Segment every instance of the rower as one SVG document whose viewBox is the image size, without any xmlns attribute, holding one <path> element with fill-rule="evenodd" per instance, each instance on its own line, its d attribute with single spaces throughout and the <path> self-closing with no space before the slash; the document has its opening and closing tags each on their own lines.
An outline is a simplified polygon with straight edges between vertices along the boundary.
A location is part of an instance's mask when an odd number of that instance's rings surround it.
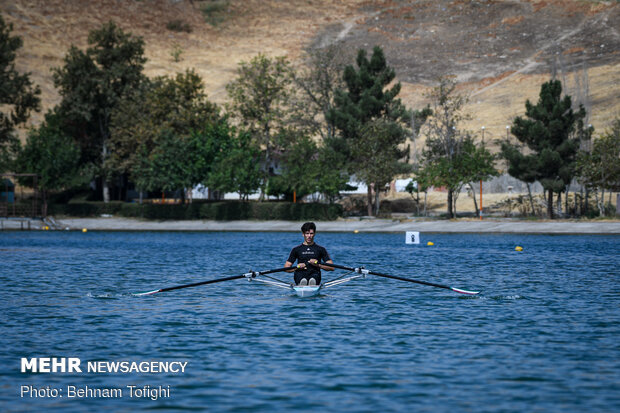
<svg viewBox="0 0 620 413">
<path fill-rule="evenodd" d="M 311 285 L 321 285 L 321 269 L 328 271 L 334 271 L 333 267 L 321 264 L 321 262 L 328 264 L 334 264 L 326 249 L 313 241 L 316 234 L 316 225 L 312 222 L 307 222 L 302 225 L 301 230 L 304 239 L 303 243 L 297 246 L 292 249 L 284 266 L 292 268 L 286 272 L 295 272 L 294 277 L 295 284 L 300 286 Z M 295 261 L 299 262 L 293 270 L 293 265 Z"/>
</svg>

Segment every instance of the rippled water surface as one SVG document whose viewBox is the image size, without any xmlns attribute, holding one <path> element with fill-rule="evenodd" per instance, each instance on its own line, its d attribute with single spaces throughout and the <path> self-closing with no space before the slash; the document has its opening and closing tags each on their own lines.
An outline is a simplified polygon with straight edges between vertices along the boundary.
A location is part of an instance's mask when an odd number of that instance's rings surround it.
<svg viewBox="0 0 620 413">
<path fill-rule="evenodd" d="M 26 411 L 45 408 L 61 411 L 122 410 L 290 411 L 553 412 L 605 412 L 620 411 L 620 236 L 452 235 L 422 234 L 422 245 L 405 245 L 404 234 L 318 234 L 316 241 L 327 248 L 335 262 L 482 292 L 471 298 L 450 291 L 371 276 L 329 289 L 320 297 L 301 299 L 275 287 L 239 280 L 139 297 L 132 293 L 283 266 L 291 247 L 302 241 L 300 233 L 273 233 L 1 232 L 0 239 L 2 321 L 0 325 L 0 403 L 3 411 Z M 83 361 L 188 361 L 185 373 L 71 374 L 20 373 L 21 357 L 78 357 Z M 21 386 L 64 389 L 68 386 L 117 389 L 127 385 L 170 386 L 170 397 L 155 399 L 127 397 L 110 398 L 20 397 Z"/>
</svg>

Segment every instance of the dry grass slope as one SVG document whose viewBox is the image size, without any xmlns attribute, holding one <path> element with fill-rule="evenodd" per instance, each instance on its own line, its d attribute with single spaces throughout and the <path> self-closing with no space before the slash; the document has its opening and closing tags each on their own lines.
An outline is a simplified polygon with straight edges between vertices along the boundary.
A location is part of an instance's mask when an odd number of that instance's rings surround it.
<svg viewBox="0 0 620 413">
<path fill-rule="evenodd" d="M 206 23 L 201 8 L 206 2 L 183 0 L 0 0 L 0 9 L 5 19 L 14 24 L 14 33 L 22 37 L 25 43 L 17 59 L 18 70 L 32 72 L 32 79 L 43 88 L 43 108 L 49 108 L 60 100 L 53 84 L 50 69 L 62 65 L 63 57 L 70 45 L 86 47 L 87 32 L 112 19 L 125 30 L 145 38 L 147 59 L 146 72 L 151 76 L 175 73 L 193 67 L 204 79 L 209 96 L 219 104 L 226 101 L 225 85 L 234 77 L 238 62 L 249 59 L 260 52 L 270 55 L 285 55 L 298 64 L 304 47 L 341 41 L 349 51 L 381 45 L 403 84 L 402 98 L 410 106 L 419 107 L 427 103 L 425 95 L 438 75 L 449 73 L 457 75 L 463 91 L 471 95 L 468 111 L 474 116 L 467 128 L 477 131 L 484 125 L 487 139 L 504 137 L 508 125 L 514 117 L 523 113 L 525 99 L 536 100 L 540 84 L 549 79 L 554 65 L 573 95 L 584 89 L 583 69 L 587 68 L 591 108 L 590 122 L 601 132 L 614 118 L 620 116 L 620 100 L 618 96 L 620 80 L 620 4 L 615 1 L 554 0 L 472 2 L 459 0 L 420 1 L 304 0 L 225 0 L 216 26 Z M 191 28 L 191 32 L 168 30 L 167 25 L 172 21 L 182 22 Z M 41 113 L 33 117 L 31 124 L 37 124 L 43 118 Z M 173 55 L 174 50 L 180 52 L 176 60 Z"/>
</svg>

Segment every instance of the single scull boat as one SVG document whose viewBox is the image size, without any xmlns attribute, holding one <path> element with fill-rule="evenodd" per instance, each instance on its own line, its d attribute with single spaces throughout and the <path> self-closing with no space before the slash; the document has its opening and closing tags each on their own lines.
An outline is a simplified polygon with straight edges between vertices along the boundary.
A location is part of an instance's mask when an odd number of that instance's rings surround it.
<svg viewBox="0 0 620 413">
<path fill-rule="evenodd" d="M 333 264 L 322 263 L 322 265 L 330 266 L 338 269 L 347 270 L 348 272 L 332 280 L 324 282 L 319 285 L 313 286 L 301 286 L 280 280 L 269 275 L 277 272 L 290 271 L 293 267 L 287 267 L 257 272 L 253 271 L 233 276 L 193 283 L 133 294 L 137 296 L 150 295 L 162 292 L 203 285 L 227 281 L 244 278 L 252 282 L 258 282 L 289 290 L 293 292 L 300 297 L 310 297 L 317 296 L 323 289 L 332 287 L 359 278 L 366 278 L 367 275 L 371 275 L 419 284 L 438 288 L 447 289 L 461 294 L 472 295 L 478 295 L 479 291 L 471 291 L 434 283 L 381 273 L 368 270 L 362 267 L 357 268 Z"/>
</svg>

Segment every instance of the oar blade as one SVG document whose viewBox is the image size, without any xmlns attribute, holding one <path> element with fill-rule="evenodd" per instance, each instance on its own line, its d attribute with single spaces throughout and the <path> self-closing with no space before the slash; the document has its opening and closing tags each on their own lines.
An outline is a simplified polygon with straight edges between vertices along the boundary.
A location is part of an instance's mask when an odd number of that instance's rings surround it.
<svg viewBox="0 0 620 413">
<path fill-rule="evenodd" d="M 468 295 L 476 295 L 480 293 L 479 291 L 470 291 L 462 289 L 451 287 L 450 288 L 451 290 L 458 293 Z"/>
<path fill-rule="evenodd" d="M 140 296 L 151 295 L 159 292 L 162 290 L 158 289 L 160 290 L 155 290 L 144 292 L 136 293 L 132 293 L 133 296 Z"/>
</svg>

